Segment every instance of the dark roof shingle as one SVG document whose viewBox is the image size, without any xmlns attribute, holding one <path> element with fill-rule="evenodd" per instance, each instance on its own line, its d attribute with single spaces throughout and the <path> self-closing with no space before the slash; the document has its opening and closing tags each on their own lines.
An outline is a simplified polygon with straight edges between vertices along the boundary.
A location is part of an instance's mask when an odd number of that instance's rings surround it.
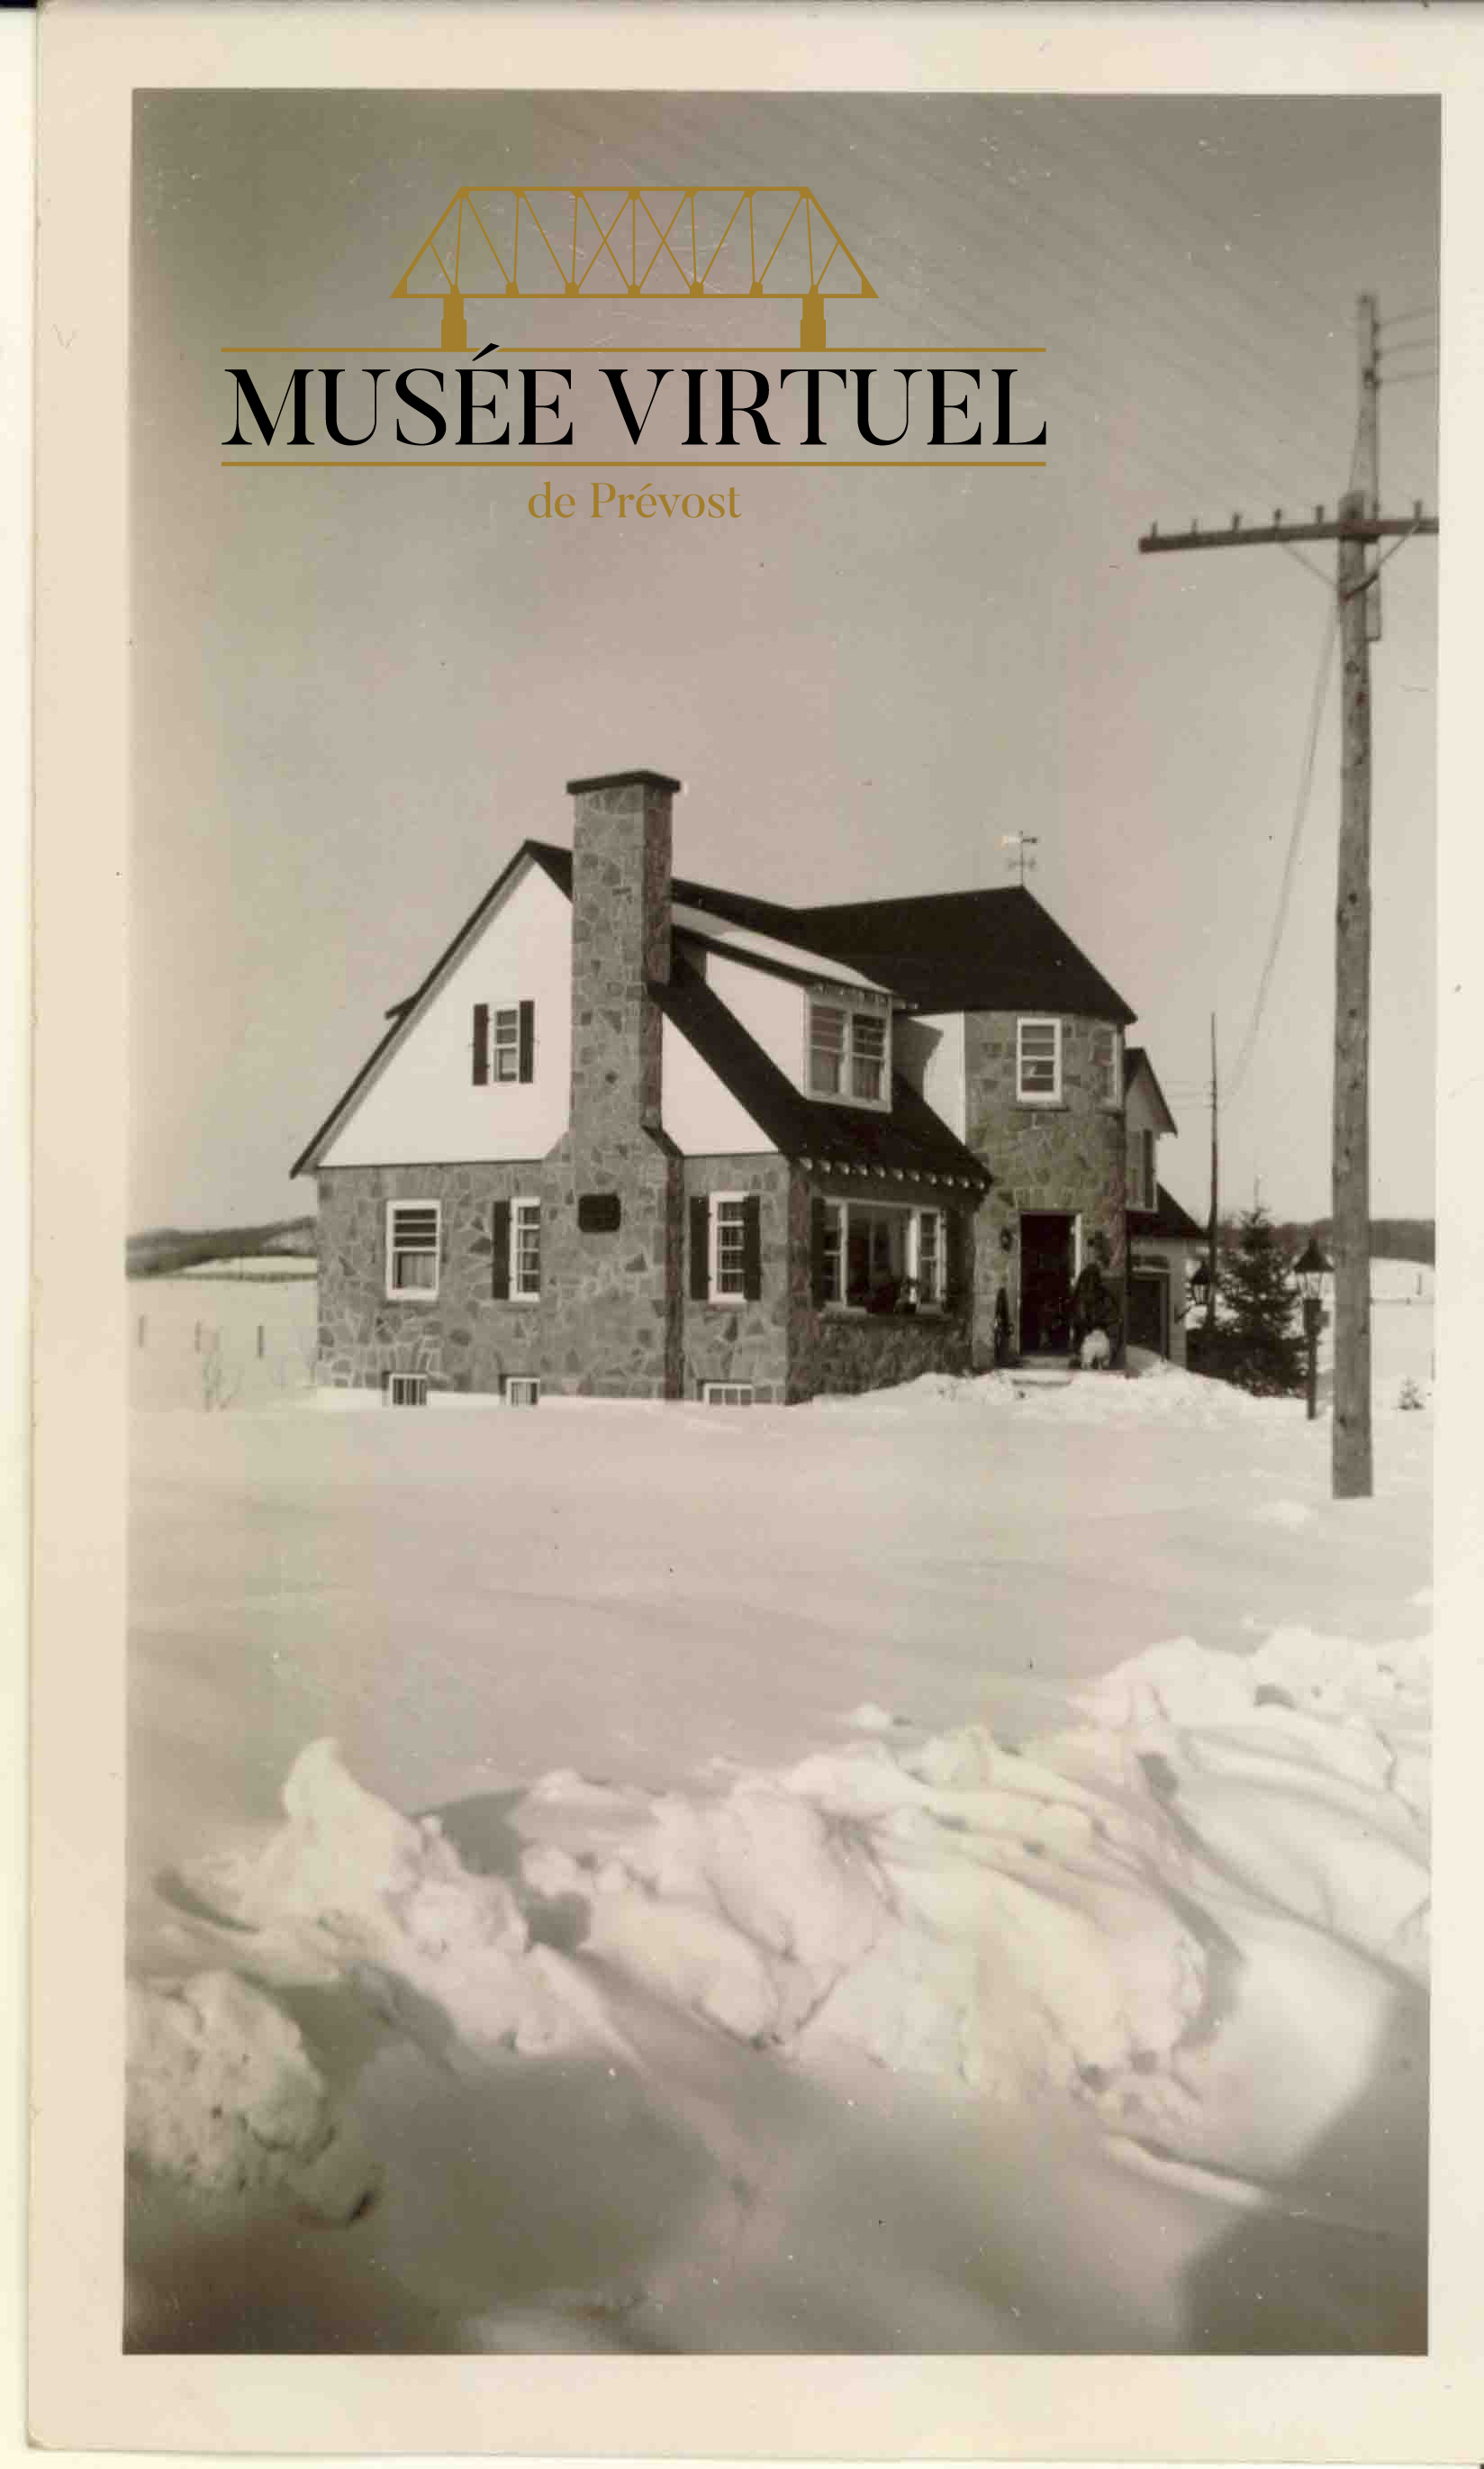
<svg viewBox="0 0 1484 2469">
<path fill-rule="evenodd" d="M 662 1014 L 677 1027 L 780 1151 L 790 1157 L 810 1159 L 814 1165 L 970 1181 L 979 1188 L 991 1181 L 983 1165 L 901 1076 L 894 1073 L 891 1113 L 812 1099 L 800 1093 L 687 959 L 676 956 L 670 982 L 651 987 Z"/>
</svg>

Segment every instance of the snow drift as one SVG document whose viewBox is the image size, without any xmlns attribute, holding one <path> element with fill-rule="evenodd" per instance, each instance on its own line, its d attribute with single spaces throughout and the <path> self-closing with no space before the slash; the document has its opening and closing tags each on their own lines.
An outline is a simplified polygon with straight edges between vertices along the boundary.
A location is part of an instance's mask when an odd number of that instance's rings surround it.
<svg viewBox="0 0 1484 2469">
<path fill-rule="evenodd" d="M 935 1735 L 875 1707 L 857 1712 L 877 1728 L 775 1773 L 737 1773 L 706 1794 L 654 1796 L 555 1772 L 534 1786 L 514 1812 L 521 1848 L 508 1879 L 467 1867 L 439 1819 L 405 1817 L 356 1786 L 327 1741 L 302 1753 L 283 1792 L 286 1823 L 260 1851 L 199 1862 L 188 1877 L 194 1940 L 249 1974 L 255 1987 L 217 1968 L 180 1988 L 139 1992 L 130 2142 L 140 2159 L 221 2192 L 280 2178 L 300 2192 L 331 2131 L 330 2095 L 266 1990 L 337 1983 L 467 2076 L 503 2049 L 535 2063 L 579 2048 L 634 2062 L 613 1981 L 767 2055 L 829 2075 L 853 2061 L 1004 2103 L 1065 2094 L 1120 2133 L 1181 2130 L 1185 2152 L 1199 2154 L 1203 2060 L 1246 1920 L 1315 1927 L 1367 1960 L 1414 1980 L 1425 1976 L 1427 1910 L 1425 1647 L 1368 1648 L 1293 1630 L 1244 1659 L 1180 1640 L 1136 1655 L 1081 1695 L 1081 1721 L 1017 1750 L 978 1725 Z"/>
</svg>

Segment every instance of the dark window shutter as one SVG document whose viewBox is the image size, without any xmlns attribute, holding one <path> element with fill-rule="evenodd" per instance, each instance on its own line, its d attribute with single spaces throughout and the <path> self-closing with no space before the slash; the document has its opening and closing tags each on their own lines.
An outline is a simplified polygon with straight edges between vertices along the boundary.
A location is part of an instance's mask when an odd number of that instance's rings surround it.
<svg viewBox="0 0 1484 2469">
<path fill-rule="evenodd" d="M 950 1208 L 943 1212 L 943 1237 L 945 1271 L 945 1302 L 952 1308 L 967 1304 L 969 1281 L 971 1274 L 968 1237 L 970 1221 L 967 1211 Z"/>
<path fill-rule="evenodd" d="M 491 1287 L 492 1300 L 507 1300 L 510 1295 L 510 1256 L 512 1207 L 508 1200 L 495 1202 L 492 1211 L 491 1233 L 492 1236 Z"/>
<path fill-rule="evenodd" d="M 692 1197 L 689 1210 L 690 1231 L 690 1296 L 693 1301 L 707 1301 L 709 1289 L 709 1200 L 703 1196 Z"/>
<path fill-rule="evenodd" d="M 534 1001 L 521 1001 L 518 1006 L 518 1079 L 522 1082 L 532 1082 L 534 1075 Z"/>
<path fill-rule="evenodd" d="M 744 1300 L 756 1301 L 761 1299 L 763 1288 L 762 1253 L 761 1196 L 754 1193 L 745 1197 L 742 1204 L 742 1287 Z"/>
<path fill-rule="evenodd" d="M 475 1085 L 486 1085 L 489 1080 L 490 1055 L 490 1007 L 483 1004 L 473 1005 L 472 1039 L 472 1080 Z"/>
<path fill-rule="evenodd" d="M 815 1308 L 822 1308 L 830 1300 L 827 1281 L 826 1243 L 828 1203 L 816 1193 L 810 1200 L 810 1269 L 811 1300 Z"/>
</svg>

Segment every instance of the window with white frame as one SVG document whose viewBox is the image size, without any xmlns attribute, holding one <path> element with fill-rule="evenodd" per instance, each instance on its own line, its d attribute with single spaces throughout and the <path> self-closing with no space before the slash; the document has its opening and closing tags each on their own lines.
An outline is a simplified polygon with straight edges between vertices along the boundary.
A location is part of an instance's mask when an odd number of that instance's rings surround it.
<svg viewBox="0 0 1484 2469">
<path fill-rule="evenodd" d="M 1116 1028 L 1097 1026 L 1092 1032 L 1092 1073 L 1096 1101 L 1104 1107 L 1115 1109 L 1122 1103 L 1120 1038 Z"/>
<path fill-rule="evenodd" d="M 1062 1099 L 1062 1023 L 1057 1018 L 1020 1018 L 1016 1026 L 1016 1092 L 1020 1102 L 1058 1104 Z"/>
<path fill-rule="evenodd" d="M 710 1216 L 710 1263 L 709 1291 L 712 1299 L 743 1298 L 745 1288 L 745 1196 L 719 1193 L 713 1198 Z"/>
<path fill-rule="evenodd" d="M 886 1003 L 810 998 L 809 1004 L 807 1081 L 810 1095 L 875 1106 L 889 1105 L 890 1011 Z"/>
<path fill-rule="evenodd" d="M 946 1222 L 943 1211 L 866 1202 L 825 1201 L 820 1231 L 817 1299 L 824 1304 L 868 1310 L 896 1310 L 906 1303 L 925 1309 L 939 1309 L 946 1300 Z"/>
<path fill-rule="evenodd" d="M 483 1003 L 473 1005 L 471 1028 L 472 1075 L 475 1086 L 533 1081 L 535 1069 L 535 1004 L 530 1000 L 492 1006 Z"/>
<path fill-rule="evenodd" d="M 1128 1154 L 1128 1206 L 1139 1210 L 1153 1210 L 1157 1204 L 1155 1132 L 1149 1127 L 1130 1132 Z"/>
<path fill-rule="evenodd" d="M 510 1269 L 510 1293 L 514 1299 L 536 1300 L 540 1296 L 541 1221 L 540 1202 L 537 1198 L 518 1197 L 512 1202 Z"/>
<path fill-rule="evenodd" d="M 494 1008 L 491 1017 L 491 1078 L 496 1081 L 513 1081 L 518 1076 L 519 1028 L 518 1007 L 511 1006 Z"/>
<path fill-rule="evenodd" d="M 389 1297 L 406 1297 L 425 1301 L 434 1300 L 438 1293 L 441 1207 L 437 1201 L 389 1203 L 386 1217 L 386 1291 Z"/>
</svg>

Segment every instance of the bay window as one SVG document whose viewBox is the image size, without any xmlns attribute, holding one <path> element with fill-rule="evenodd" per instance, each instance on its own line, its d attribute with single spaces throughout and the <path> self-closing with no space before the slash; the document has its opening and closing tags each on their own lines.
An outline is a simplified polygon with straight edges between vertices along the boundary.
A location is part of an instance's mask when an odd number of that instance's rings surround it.
<svg viewBox="0 0 1484 2469">
<path fill-rule="evenodd" d="M 815 1303 L 862 1310 L 892 1311 L 906 1306 L 938 1310 L 947 1299 L 947 1229 L 943 1211 L 867 1201 L 820 1200 L 816 1204 Z"/>
</svg>

